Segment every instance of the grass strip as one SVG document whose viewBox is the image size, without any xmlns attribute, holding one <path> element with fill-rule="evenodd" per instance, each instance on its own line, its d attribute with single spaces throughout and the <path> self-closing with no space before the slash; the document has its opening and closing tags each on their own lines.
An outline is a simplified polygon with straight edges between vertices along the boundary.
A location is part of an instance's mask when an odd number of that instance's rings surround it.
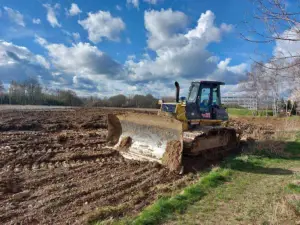
<svg viewBox="0 0 300 225">
<path fill-rule="evenodd" d="M 231 174 L 231 170 L 218 168 L 213 170 L 203 177 L 196 183 L 190 186 L 185 188 L 181 193 L 171 197 L 163 197 L 153 204 L 149 206 L 137 216 L 137 217 L 130 221 L 122 222 L 118 222 L 118 224 L 125 224 L 144 225 L 158 224 L 171 217 L 174 212 L 182 213 L 186 210 L 189 205 L 199 200 L 204 196 L 205 196 L 209 189 L 214 188 L 221 184 L 225 182 L 230 178 Z"/>
</svg>

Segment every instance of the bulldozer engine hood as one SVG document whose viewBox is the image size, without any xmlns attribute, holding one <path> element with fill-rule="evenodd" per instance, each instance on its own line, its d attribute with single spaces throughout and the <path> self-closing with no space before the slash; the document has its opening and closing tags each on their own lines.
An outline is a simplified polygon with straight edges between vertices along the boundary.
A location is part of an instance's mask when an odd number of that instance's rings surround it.
<svg viewBox="0 0 300 225">
<path fill-rule="evenodd" d="M 176 108 L 177 104 L 175 103 L 163 103 L 161 109 L 161 111 L 166 112 L 172 113 L 176 113 Z"/>
</svg>

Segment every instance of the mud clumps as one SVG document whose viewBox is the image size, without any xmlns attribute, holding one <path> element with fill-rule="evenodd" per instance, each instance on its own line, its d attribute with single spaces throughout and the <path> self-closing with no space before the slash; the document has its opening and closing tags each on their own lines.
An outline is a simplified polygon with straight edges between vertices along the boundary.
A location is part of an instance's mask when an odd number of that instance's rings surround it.
<svg viewBox="0 0 300 225">
<path fill-rule="evenodd" d="M 105 116 L 103 115 L 97 115 L 95 116 L 94 116 L 90 119 L 87 121 L 83 123 L 82 123 L 80 127 L 84 129 L 97 129 L 101 128 L 103 129 L 107 129 L 107 125 Z"/>
<path fill-rule="evenodd" d="M 233 127 L 238 131 L 236 132 L 241 133 L 241 139 L 244 140 L 250 139 L 257 140 L 266 140 L 271 139 L 275 132 L 273 127 L 270 125 L 262 126 L 264 125 L 253 124 L 249 121 L 244 120 L 240 119 L 241 120 L 236 119 L 234 120 L 230 120 L 229 122 L 229 126 Z"/>
<path fill-rule="evenodd" d="M 172 140 L 167 143 L 166 151 L 165 152 L 162 159 L 163 164 L 168 167 L 171 171 L 175 171 L 179 172 L 181 170 L 182 162 L 182 152 L 183 150 L 181 141 L 177 140 Z"/>
<path fill-rule="evenodd" d="M 124 137 L 121 141 L 119 146 L 118 148 L 123 151 L 125 151 L 129 149 L 132 143 L 132 138 L 130 137 Z"/>
<path fill-rule="evenodd" d="M 66 133 L 62 133 L 57 136 L 57 141 L 60 143 L 66 143 L 68 139 L 68 137 Z"/>
<path fill-rule="evenodd" d="M 2 173 L 0 177 L 0 193 L 5 194 L 12 194 L 17 193 L 21 191 L 21 187 L 22 179 L 21 180 L 18 176 L 11 172 L 5 172 L 7 173 Z"/>
</svg>

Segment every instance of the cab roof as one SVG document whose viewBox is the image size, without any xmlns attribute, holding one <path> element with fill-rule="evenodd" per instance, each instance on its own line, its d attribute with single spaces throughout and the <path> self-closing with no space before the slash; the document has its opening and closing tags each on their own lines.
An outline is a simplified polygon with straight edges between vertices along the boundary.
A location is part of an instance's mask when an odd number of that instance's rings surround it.
<svg viewBox="0 0 300 225">
<path fill-rule="evenodd" d="M 219 85 L 225 85 L 225 83 L 224 82 L 216 81 L 194 81 L 192 83 L 208 84 Z"/>
</svg>

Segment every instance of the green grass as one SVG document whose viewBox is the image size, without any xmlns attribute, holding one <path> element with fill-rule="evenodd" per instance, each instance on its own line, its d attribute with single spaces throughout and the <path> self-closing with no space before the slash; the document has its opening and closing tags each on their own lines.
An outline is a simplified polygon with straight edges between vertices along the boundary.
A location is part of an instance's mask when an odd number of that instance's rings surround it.
<svg viewBox="0 0 300 225">
<path fill-rule="evenodd" d="M 157 224 L 161 222 L 170 217 L 175 212 L 179 213 L 183 213 L 189 205 L 199 200 L 204 196 L 209 189 L 214 188 L 218 186 L 228 180 L 231 174 L 230 170 L 226 169 L 217 169 L 212 171 L 205 176 L 200 179 L 197 183 L 184 189 L 181 193 L 176 195 L 172 197 L 164 197 L 160 199 L 152 205 L 148 207 L 135 218 L 131 221 L 126 223 L 138 225 L 149 224 Z"/>
<path fill-rule="evenodd" d="M 300 180 L 295 180 L 294 183 L 290 183 L 288 184 L 286 189 L 288 193 L 290 193 L 291 194 L 287 196 L 287 201 L 291 207 L 295 210 L 296 213 L 300 214 L 300 184 L 299 182 Z"/>
<path fill-rule="evenodd" d="M 254 111 L 248 109 L 240 108 L 228 108 L 227 111 L 228 112 L 230 116 L 253 116 L 253 113 Z M 268 116 L 272 116 L 273 114 L 272 110 L 267 110 L 267 112 L 264 110 L 260 110 L 256 113 L 258 113 L 258 116 L 266 116 L 266 113 Z"/>
<path fill-rule="evenodd" d="M 295 135 L 295 137 L 293 141 L 291 141 L 287 142 L 285 149 L 285 151 L 293 155 L 294 156 L 299 156 L 300 154 L 300 132 L 297 132 Z"/>
<path fill-rule="evenodd" d="M 300 185 L 295 185 L 297 184 L 290 183 L 289 185 L 288 183 L 288 187 L 287 185 L 288 190 L 294 193 L 299 193 L 300 195 Z"/>
<path fill-rule="evenodd" d="M 236 116 L 251 116 L 253 115 L 251 110 L 245 109 L 232 108 L 228 108 L 227 111 L 231 117 L 232 115 Z"/>
<path fill-rule="evenodd" d="M 272 158 L 260 156 L 243 155 L 241 156 L 233 157 L 224 163 L 223 168 L 229 168 L 232 172 L 231 181 L 219 186 L 214 189 L 207 195 L 189 207 L 184 214 L 177 214 L 169 224 L 202 224 L 204 220 L 206 224 L 220 224 L 220 220 L 225 224 L 292 224 L 296 217 L 293 213 L 288 210 L 283 200 L 286 194 L 286 187 L 289 186 L 295 192 L 299 190 L 293 186 L 288 185 L 296 178 L 294 172 L 289 168 L 300 168 L 299 160 L 295 159 Z"/>
</svg>

